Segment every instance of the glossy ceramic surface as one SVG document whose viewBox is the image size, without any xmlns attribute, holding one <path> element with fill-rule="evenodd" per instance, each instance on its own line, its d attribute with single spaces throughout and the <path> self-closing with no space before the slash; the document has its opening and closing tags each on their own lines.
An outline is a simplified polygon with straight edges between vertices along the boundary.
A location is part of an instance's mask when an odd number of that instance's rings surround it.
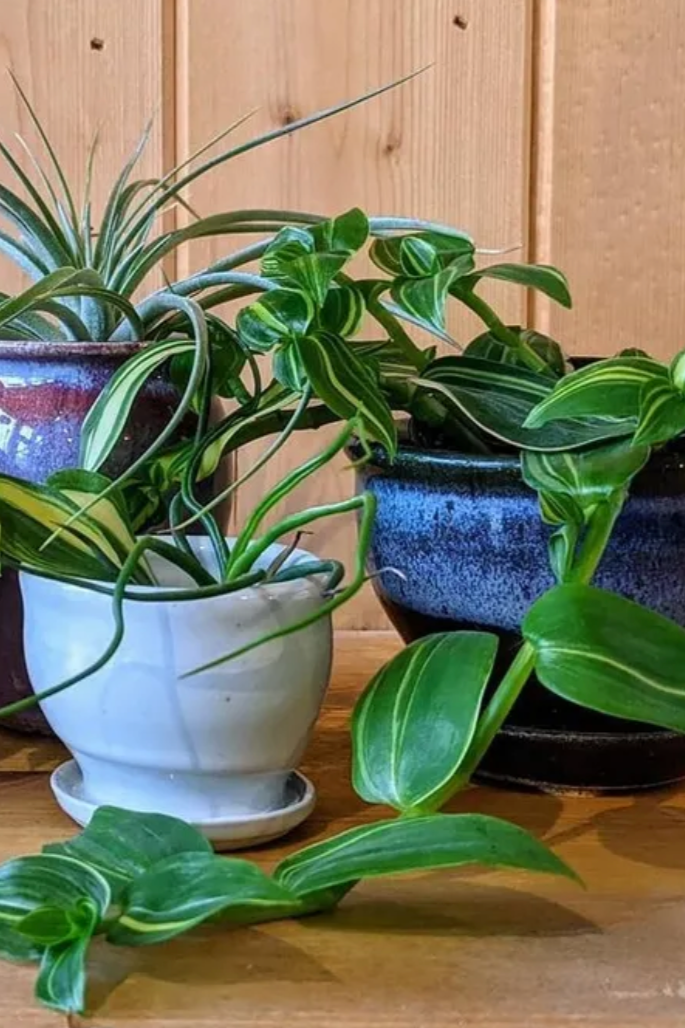
<svg viewBox="0 0 685 1028">
<path fill-rule="evenodd" d="M 288 833 L 304 821 L 313 809 L 316 801 L 316 791 L 311 781 L 299 772 L 292 772 L 285 784 L 283 806 L 274 810 L 256 814 L 222 818 L 217 818 L 191 822 L 193 826 L 210 840 L 216 849 L 224 851 L 241 849 L 267 843 Z M 70 760 L 59 766 L 53 773 L 50 780 L 51 788 L 60 807 L 79 825 L 87 826 L 98 807 L 86 798 L 82 772 L 75 760 Z"/>
<path fill-rule="evenodd" d="M 54 471 L 77 465 L 82 423 L 91 406 L 114 372 L 131 356 L 138 352 L 144 344 L 105 344 L 0 342 L 0 472 L 43 483 Z M 141 391 L 119 445 L 104 470 L 112 475 L 118 473 L 146 448 L 165 426 L 178 398 L 176 391 L 160 374 L 152 377 Z M 22 614 L 21 597 L 15 573 L 5 570 L 0 581 L 0 705 L 8 704 L 30 693 L 22 646 Z M 39 711 L 28 711 L 13 718 L 9 726 L 22 730 L 46 731 L 47 727 Z"/>
<path fill-rule="evenodd" d="M 548 529 L 540 520 L 535 493 L 522 482 L 517 456 L 478 457 L 427 451 L 405 446 L 392 467 L 381 450 L 376 450 L 374 463 L 360 472 L 360 485 L 371 490 L 379 501 L 372 547 L 373 566 L 399 568 L 405 578 L 387 574 L 373 581 L 380 599 L 405 640 L 410 641 L 433 631 L 476 629 L 496 632 L 501 641 L 496 673 L 506 666 L 519 642 L 518 626 L 532 602 L 554 583 L 547 560 Z M 672 781 L 685 775 L 685 739 L 651 731 L 650 746 L 660 739 L 669 748 L 667 764 L 660 767 L 635 737 L 636 726 L 582 710 L 553 696 L 536 683 L 529 684 L 512 713 L 509 726 L 482 767 L 502 778 L 533 784 L 614 789 Z M 678 453 L 658 453 L 636 481 L 594 582 L 658 611 L 685 626 L 685 459 Z M 624 736 L 624 748 L 616 747 L 616 733 Z M 610 754 L 606 738 L 612 736 Z"/>
<path fill-rule="evenodd" d="M 322 619 L 305 630 L 260 647 L 245 656 L 188 678 L 184 674 L 280 627 L 294 623 L 317 610 L 323 602 L 320 580 L 305 579 L 244 589 L 218 598 L 151 602 L 125 601 L 125 638 L 112 660 L 87 680 L 41 703 L 51 727 L 76 758 L 83 776 L 83 796 L 90 802 L 165 813 L 194 822 L 240 817 L 282 809 L 286 784 L 310 737 L 329 681 L 332 649 L 330 619 Z M 25 610 L 25 650 L 30 677 L 36 691 L 43 691 L 98 660 L 112 636 L 111 599 L 78 586 L 20 574 Z M 152 558 L 160 584 L 171 588 L 189 583 L 176 568 Z M 208 540 L 196 538 L 192 544 L 208 565 L 211 561 Z M 278 545 L 265 553 L 265 566 L 283 551 Z M 292 559 L 312 559 L 303 551 L 297 551 Z"/>
</svg>

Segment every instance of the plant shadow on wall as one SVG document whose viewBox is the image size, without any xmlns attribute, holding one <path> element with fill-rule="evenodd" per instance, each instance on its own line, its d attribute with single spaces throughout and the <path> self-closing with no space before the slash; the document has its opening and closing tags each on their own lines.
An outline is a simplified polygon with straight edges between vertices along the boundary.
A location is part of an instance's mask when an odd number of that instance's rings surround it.
<svg viewBox="0 0 685 1028">
<path fill-rule="evenodd" d="M 368 218 L 356 208 L 332 220 L 295 212 L 244 212 L 216 217 L 222 234 L 260 230 L 263 240 L 137 305 L 122 294 L 173 240 L 144 241 L 152 218 L 194 175 L 148 184 L 129 183 L 135 158 L 123 175 L 107 232 L 67 267 L 35 221 L 44 208 L 20 218 L 37 284 L 0 304 L 0 327 L 17 341 L 53 330 L 83 334 L 85 315 L 106 320 L 111 339 L 147 338 L 150 342 L 113 376 L 83 426 L 80 467 L 58 472 L 44 486 L 0 475 L 0 548 L 5 565 L 20 569 L 30 624 L 27 653 L 37 696 L 2 709 L 4 716 L 38 701 L 55 725 L 74 702 L 82 711 L 108 680 L 150 608 L 180 608 L 200 626 L 215 616 L 224 629 L 219 640 L 176 667 L 152 659 L 118 726 L 125 754 L 142 722 L 150 747 L 159 733 L 164 693 L 196 684 L 187 717 L 214 712 L 213 696 L 236 717 L 225 673 L 255 676 L 254 650 L 264 662 L 294 636 L 300 649 L 365 582 L 376 505 L 373 491 L 287 515 L 265 530 L 266 517 L 357 437 L 362 463 L 379 444 L 391 460 L 398 447 L 397 417 L 410 416 L 413 432 L 470 453 L 520 452 L 524 479 L 538 493 L 556 584 L 537 599 L 523 618 L 521 645 L 505 668 L 497 664 L 499 638 L 485 630 L 438 633 L 414 642 L 375 675 L 353 711 L 352 781 L 359 798 L 393 813 L 293 852 L 268 874 L 251 861 L 216 856 L 204 835 L 177 817 L 100 805 L 82 834 L 0 867 L 0 950 L 6 958 L 38 963 L 36 996 L 53 1009 L 72 1012 L 85 1008 L 86 954 L 94 938 L 130 948 L 165 942 L 210 920 L 245 925 L 330 912 L 365 878 L 470 865 L 542 872 L 577 881 L 573 870 L 525 829 L 489 814 L 440 812 L 469 782 L 534 670 L 545 689 L 576 704 L 616 716 L 685 731 L 685 630 L 658 614 L 591 584 L 633 480 L 651 454 L 685 429 L 685 357 L 667 367 L 643 354 L 628 354 L 573 372 L 557 342 L 501 321 L 478 291 L 486 277 L 533 288 L 569 306 L 564 275 L 550 267 L 509 263 L 480 267 L 471 237 L 447 226 L 401 218 Z M 182 393 L 178 409 L 154 443 L 115 479 L 102 474 L 137 393 L 150 374 L 170 363 Z M 336 439 L 262 496 L 235 539 L 226 540 L 213 514 L 217 506 L 293 441 L 298 431 L 340 422 Z M 300 532 L 324 518 L 355 511 L 361 522 L 352 574 L 335 561 L 295 552 Z M 452 298 L 481 316 L 487 329 L 458 356 L 441 357 L 414 344 L 408 324 L 446 340 L 445 305 Z M 225 491 L 202 503 L 196 492 L 226 454 L 268 435 L 264 451 Z M 257 603 L 286 596 L 279 618 L 236 627 L 232 601 Z M 114 267 L 130 242 L 126 278 L 105 279 L 91 266 L 104 246 Z M 378 273 L 374 279 L 351 279 L 347 263 L 367 246 Z M 216 298 L 251 298 L 231 323 L 208 311 Z M 68 208 L 56 198 L 50 217 L 68 240 L 78 232 Z M 234 400 L 234 409 L 216 425 L 209 425 L 210 402 L 216 394 Z M 189 409 L 198 417 L 194 437 L 174 442 L 173 432 Z M 81 620 L 83 599 L 107 616 L 96 633 Z M 312 672 L 314 699 L 305 711 L 308 726 L 326 685 Z M 142 530 L 154 515 L 169 521 L 168 535 Z M 79 754 L 75 722 L 62 720 L 69 745 Z M 187 239 L 210 231 L 201 219 L 182 232 Z M 288 700 L 296 685 L 279 678 L 280 696 Z M 143 706 L 154 684 L 161 687 L 153 710 Z M 256 361 L 261 354 L 271 358 L 268 382 Z M 186 533 L 199 522 L 205 535 L 198 545 Z M 304 589 L 303 603 L 289 602 L 291 587 Z M 144 631 L 146 647 L 155 654 L 155 636 Z M 316 635 L 324 657 L 329 639 Z M 134 788 L 145 786 L 139 766 Z"/>
</svg>

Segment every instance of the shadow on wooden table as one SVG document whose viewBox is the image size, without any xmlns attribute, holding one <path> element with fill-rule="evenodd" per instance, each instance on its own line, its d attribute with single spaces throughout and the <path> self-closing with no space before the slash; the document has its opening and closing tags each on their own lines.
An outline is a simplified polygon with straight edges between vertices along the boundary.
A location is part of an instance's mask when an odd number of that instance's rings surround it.
<svg viewBox="0 0 685 1028">
<path fill-rule="evenodd" d="M 676 870 L 685 869 L 685 807 L 671 803 L 673 796 L 682 796 L 682 788 L 678 794 L 670 790 L 649 791 L 625 798 L 616 797 L 623 805 L 600 810 L 583 821 L 545 840 L 555 847 L 568 840 L 577 838 L 591 830 L 596 832 L 603 846 L 614 855 L 653 867 Z"/>
<path fill-rule="evenodd" d="M 301 920 L 303 927 L 388 935 L 469 936 L 549 937 L 596 933 L 601 930 L 590 920 L 563 905 L 531 893 L 499 886 L 483 885 L 470 881 L 461 889 L 457 878 L 454 883 L 454 898 L 445 902 L 443 893 L 438 904 L 432 899 L 421 903 L 380 899 L 366 900 L 362 893 L 352 894 L 335 912 Z M 458 873 L 463 880 L 464 875 L 461 869 Z"/>
<path fill-rule="evenodd" d="M 103 1008 L 116 989 L 123 986 L 132 997 L 137 992 L 141 978 L 154 982 L 191 986 L 198 995 L 205 990 L 223 990 L 242 983 L 275 983 L 283 980 L 284 966 L 288 968 L 288 978 L 303 983 L 335 981 L 334 976 L 316 960 L 296 946 L 263 931 L 223 924 L 201 928 L 188 935 L 158 946 L 147 948 L 114 947 L 99 941 L 93 945 L 89 958 L 89 983 L 88 1004 L 91 1016 Z M 154 990 L 146 989 L 149 996 Z"/>
</svg>

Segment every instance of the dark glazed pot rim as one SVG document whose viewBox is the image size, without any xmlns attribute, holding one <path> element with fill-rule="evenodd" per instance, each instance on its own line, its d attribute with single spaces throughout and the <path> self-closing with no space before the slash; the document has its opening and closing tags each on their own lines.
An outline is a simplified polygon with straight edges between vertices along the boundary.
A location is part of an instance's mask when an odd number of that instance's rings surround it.
<svg viewBox="0 0 685 1028">
<path fill-rule="evenodd" d="M 24 340 L 9 341 L 0 339 L 0 360 L 50 359 L 75 358 L 80 356 L 108 358 L 123 355 L 132 356 L 150 344 L 146 342 L 98 342 L 58 341 L 52 342 Z"/>
<path fill-rule="evenodd" d="M 424 448 L 402 440 L 394 459 L 390 458 L 386 450 L 379 444 L 371 444 L 372 458 L 366 466 L 367 473 L 383 472 L 391 478 L 440 482 L 444 485 L 462 480 L 466 474 L 491 481 L 516 479 L 522 482 L 520 457 L 519 453 L 503 454 L 475 454 Z M 685 452 L 666 448 L 653 453 L 644 469 L 636 477 L 632 491 L 661 495 L 680 494 L 685 491 Z M 364 455 L 358 440 L 354 440 L 346 450 L 357 461 Z"/>
</svg>

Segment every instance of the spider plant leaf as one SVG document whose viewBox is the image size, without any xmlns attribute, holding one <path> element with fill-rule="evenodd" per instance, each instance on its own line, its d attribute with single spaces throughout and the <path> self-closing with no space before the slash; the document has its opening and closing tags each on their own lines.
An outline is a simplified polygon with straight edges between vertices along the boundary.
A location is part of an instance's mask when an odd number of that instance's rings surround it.
<svg viewBox="0 0 685 1028">
<path fill-rule="evenodd" d="M 34 184 L 30 176 L 26 174 L 9 149 L 0 140 L 0 154 L 19 180 L 33 203 L 38 214 L 61 247 L 66 259 L 63 263 L 68 263 L 68 245 L 66 240 L 62 235 L 59 224 L 40 192 Z M 27 152 L 31 161 L 38 170 L 42 171 L 34 155 L 23 139 L 19 135 L 18 139 Z"/>
<path fill-rule="evenodd" d="M 637 357 L 619 357 L 596 362 L 563 378 L 549 395 L 543 398 L 530 412 L 526 421 L 526 428 L 537 428 L 557 419 L 587 417 L 635 418 L 639 415 L 643 388 L 647 382 L 656 381 L 667 382 L 669 373 L 666 366 L 655 360 Z"/>
<path fill-rule="evenodd" d="M 161 190 L 159 195 L 150 200 L 143 212 L 133 222 L 123 242 L 124 247 L 128 244 L 130 234 L 134 236 L 139 225 L 151 212 L 159 209 L 178 193 L 208 172 L 232 159 L 275 140 L 292 134 L 342 112 L 350 110 L 406 83 L 423 73 L 424 69 L 420 70 L 354 99 L 320 111 L 270 131 L 234 148 L 225 151 L 202 163 Z"/>
<path fill-rule="evenodd" d="M 192 340 L 182 339 L 150 344 L 123 364 L 114 374 L 90 410 L 83 423 L 81 434 L 81 445 L 79 462 L 86 471 L 97 471 L 109 456 L 123 431 L 136 398 L 149 377 L 174 356 L 195 352 L 196 346 Z"/>
<path fill-rule="evenodd" d="M 433 635 L 416 641 L 391 660 L 374 676 L 355 706 L 351 729 L 353 744 L 353 787 L 365 802 L 387 804 L 404 813 L 438 809 L 444 801 L 444 793 L 467 753 L 475 732 L 483 696 L 491 674 L 497 649 L 497 638 L 492 634 L 476 632 L 455 632 Z M 432 759 L 427 762 L 425 756 L 428 745 Z"/>
<path fill-rule="evenodd" d="M 116 229 L 119 225 L 128 205 L 142 186 L 135 182 L 133 191 L 126 192 L 131 174 L 138 163 L 149 142 L 154 122 L 150 119 L 131 154 L 119 174 L 109 194 L 101 220 L 99 234 L 94 253 L 94 263 L 96 267 L 104 267 L 108 257 L 114 249 L 117 242 Z M 143 180 L 143 185 L 148 183 L 156 180 Z"/>
<path fill-rule="evenodd" d="M 52 230 L 35 212 L 31 207 L 5 186 L 0 185 L 0 215 L 15 226 L 21 234 L 22 245 L 32 251 L 37 259 L 47 266 L 50 270 L 76 263 L 74 258 L 78 256 L 71 253 L 68 246 L 63 246 L 61 240 Z"/>
<path fill-rule="evenodd" d="M 113 581 L 121 564 L 117 550 L 95 521 L 86 517 L 74 528 L 68 527 L 69 521 L 78 508 L 64 496 L 49 487 L 25 482 L 6 475 L 0 475 L 0 522 L 2 526 L 2 552 L 10 560 L 37 570 L 68 577 Z M 49 548 L 42 549 L 48 538 L 59 528 L 60 534 Z"/>
<path fill-rule="evenodd" d="M 10 323 L 22 314 L 31 310 L 36 304 L 44 300 L 49 302 L 54 296 L 55 290 L 67 283 L 76 281 L 78 276 L 76 269 L 72 267 L 63 267 L 49 274 L 21 293 L 10 297 L 0 302 L 0 325 Z"/>
<path fill-rule="evenodd" d="M 581 421 L 567 419 L 540 429 L 526 428 L 528 415 L 550 395 L 555 387 L 552 378 L 525 369 L 482 359 L 463 356 L 440 358 L 431 364 L 414 383 L 420 388 L 435 392 L 465 415 L 485 432 L 517 448 L 546 451 L 570 450 L 603 440 L 631 435 L 634 427 L 629 423 L 598 418 Z"/>
<path fill-rule="evenodd" d="M 566 308 L 571 308 L 572 301 L 567 280 L 561 271 L 552 266 L 511 263 L 495 265 L 480 269 L 467 278 L 461 278 L 456 288 L 473 289 L 478 282 L 485 278 L 509 282 L 533 289 L 544 294 Z"/>
<path fill-rule="evenodd" d="M 295 344 L 307 378 L 318 398 L 344 421 L 359 417 L 363 431 L 369 439 L 379 441 L 392 455 L 397 449 L 397 433 L 391 409 L 379 390 L 370 372 L 353 350 L 343 339 L 330 333 L 318 332 L 296 340 Z"/>
<path fill-rule="evenodd" d="M 565 876 L 577 880 L 575 873 L 531 834 L 517 826 L 497 818 L 476 814 L 435 814 L 380 822 L 351 829 L 292 854 L 278 865 L 273 874 L 274 880 L 304 899 L 308 893 L 373 877 L 475 864 L 489 867 L 522 869 Z"/>
<path fill-rule="evenodd" d="M 123 566 L 124 562 L 136 544 L 136 538 L 129 520 L 128 513 L 122 496 L 117 490 L 111 490 L 105 497 L 101 496 L 111 484 L 111 480 L 100 474 L 82 469 L 65 469 L 54 474 L 48 479 L 47 486 L 56 490 L 73 504 L 75 509 L 82 508 L 92 497 L 99 497 L 98 502 L 89 508 L 88 518 L 96 524 L 117 552 L 119 566 Z M 136 576 L 139 582 L 154 583 L 154 578 L 144 555 L 140 561 L 139 569 L 141 573 Z"/>
<path fill-rule="evenodd" d="M 67 205 L 73 231 L 78 236 L 79 221 L 75 203 L 65 174 L 48 136 L 33 107 L 15 75 L 10 69 L 9 73 L 14 86 L 24 105 L 43 143 L 63 192 Z"/>
</svg>

